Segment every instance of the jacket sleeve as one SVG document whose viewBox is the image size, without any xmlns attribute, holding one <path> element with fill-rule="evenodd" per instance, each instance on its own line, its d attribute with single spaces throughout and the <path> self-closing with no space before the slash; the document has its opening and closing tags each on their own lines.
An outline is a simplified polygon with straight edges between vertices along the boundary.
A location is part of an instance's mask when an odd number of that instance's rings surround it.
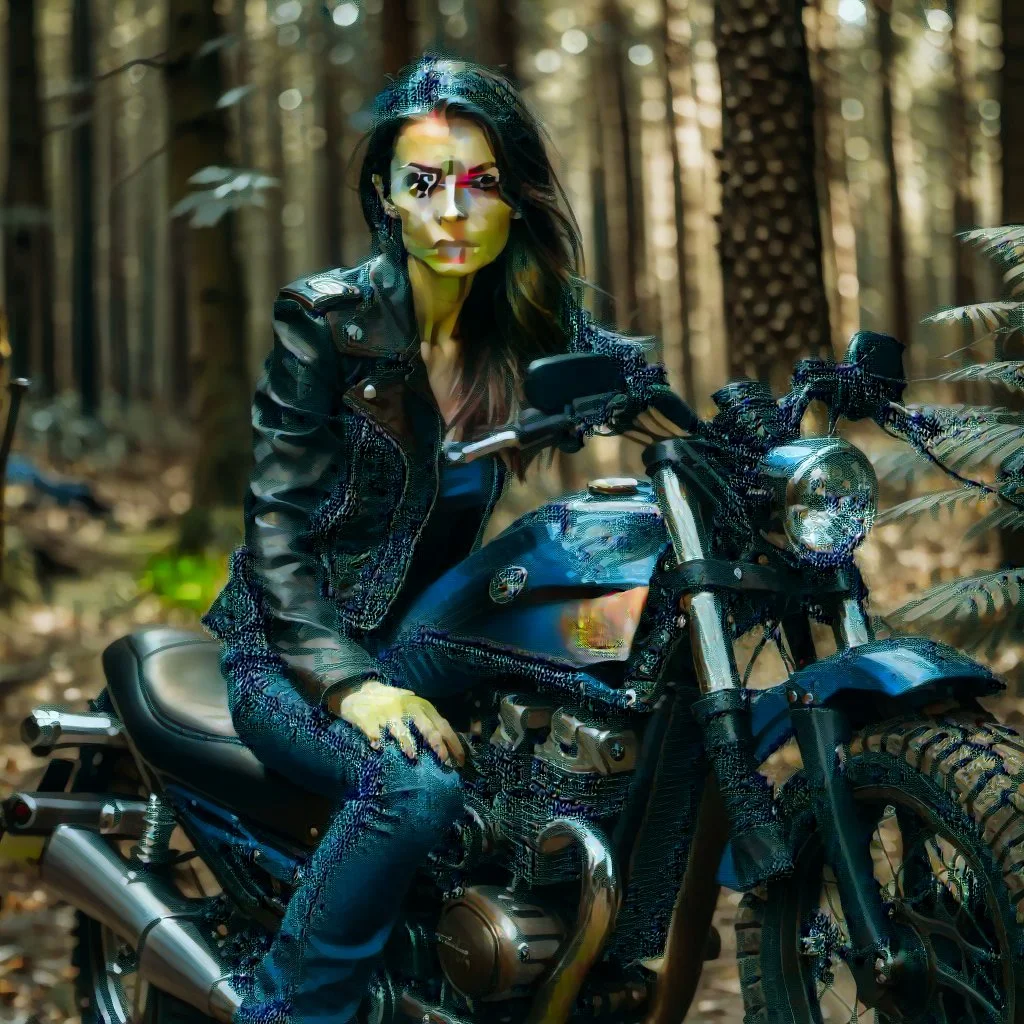
<svg viewBox="0 0 1024 1024">
<path fill-rule="evenodd" d="M 246 501 L 245 536 L 253 567 L 263 589 L 270 616 L 268 639 L 297 677 L 297 681 L 322 704 L 331 691 L 373 677 L 389 682 L 385 668 L 352 638 L 344 634 L 330 601 L 323 595 L 321 567 L 311 544 L 311 517 L 328 496 L 342 449 L 337 418 L 331 418 L 342 387 L 343 359 L 335 347 L 326 320 L 292 299 L 279 298 L 274 307 L 274 344 L 256 389 L 252 410 L 255 462 Z"/>
</svg>

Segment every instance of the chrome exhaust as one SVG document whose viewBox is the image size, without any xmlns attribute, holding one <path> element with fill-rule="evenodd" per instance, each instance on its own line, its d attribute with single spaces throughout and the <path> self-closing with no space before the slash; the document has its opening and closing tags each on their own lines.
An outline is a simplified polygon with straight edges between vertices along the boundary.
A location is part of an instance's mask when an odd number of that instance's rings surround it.
<svg viewBox="0 0 1024 1024">
<path fill-rule="evenodd" d="M 54 749 L 89 745 L 112 747 L 126 747 L 126 741 L 121 724 L 114 716 L 102 713 L 71 713 L 52 708 L 41 707 L 33 710 L 23 722 L 21 728 L 21 739 L 36 756 L 48 756 Z"/>
<path fill-rule="evenodd" d="M 140 977 L 217 1020 L 229 1024 L 242 998 L 231 986 L 227 968 L 214 944 L 206 939 L 194 921 L 204 901 L 186 899 L 164 877 L 132 865 L 104 839 L 93 831 L 65 824 L 57 827 L 48 841 L 40 860 L 41 881 L 63 900 L 111 930 L 135 949 Z"/>
<path fill-rule="evenodd" d="M 574 840 L 579 849 L 582 871 L 581 891 L 576 924 L 555 965 L 536 993 L 526 1019 L 526 1024 L 565 1024 L 572 1015 L 579 992 L 591 968 L 600 957 L 606 942 L 614 927 L 622 897 L 621 880 L 613 852 L 606 838 L 596 826 L 578 819 L 558 818 L 548 823 L 537 836 L 536 846 L 542 853 L 561 848 L 565 839 Z"/>
<path fill-rule="evenodd" d="M 102 834 L 124 839 L 139 838 L 143 835 L 147 805 L 145 801 L 130 799 L 113 794 L 57 793 L 20 791 L 13 794 L 1 805 L 0 827 L 13 834 L 28 835 L 48 835 L 61 824 L 85 827 Z"/>
</svg>

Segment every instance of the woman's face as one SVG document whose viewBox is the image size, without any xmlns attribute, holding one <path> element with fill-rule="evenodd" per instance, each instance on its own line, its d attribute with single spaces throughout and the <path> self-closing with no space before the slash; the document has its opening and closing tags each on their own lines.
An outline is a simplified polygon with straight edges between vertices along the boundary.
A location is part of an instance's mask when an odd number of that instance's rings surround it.
<svg viewBox="0 0 1024 1024">
<path fill-rule="evenodd" d="M 404 245 L 408 253 L 442 276 L 468 276 L 497 259 L 507 243 L 513 210 L 501 197 L 498 186 L 500 172 L 485 130 L 474 120 L 441 113 L 418 118 L 405 124 L 397 138 L 390 168 L 390 200 L 401 219 Z M 374 180 L 383 200 L 382 182 Z"/>
</svg>

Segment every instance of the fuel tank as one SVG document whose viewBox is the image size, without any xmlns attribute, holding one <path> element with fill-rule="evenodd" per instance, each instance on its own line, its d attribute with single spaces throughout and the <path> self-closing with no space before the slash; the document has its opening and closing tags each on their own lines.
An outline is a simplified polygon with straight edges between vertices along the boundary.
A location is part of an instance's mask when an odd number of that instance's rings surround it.
<svg viewBox="0 0 1024 1024">
<path fill-rule="evenodd" d="M 446 638 L 468 644 L 479 640 L 512 653 L 539 656 L 570 668 L 588 668 L 598 663 L 626 661 L 655 563 L 667 537 L 650 481 L 615 478 L 591 481 L 586 490 L 567 494 L 519 518 L 496 537 L 441 577 L 417 598 L 385 643 L 402 657 L 402 668 L 409 685 L 426 696 L 461 686 L 451 659 L 413 641 L 423 628 L 444 633 Z"/>
</svg>

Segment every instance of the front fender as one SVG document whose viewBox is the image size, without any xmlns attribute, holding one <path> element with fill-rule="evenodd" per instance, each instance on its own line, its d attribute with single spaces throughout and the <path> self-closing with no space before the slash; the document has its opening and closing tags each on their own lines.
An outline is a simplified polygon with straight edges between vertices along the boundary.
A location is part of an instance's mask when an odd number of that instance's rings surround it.
<svg viewBox="0 0 1024 1024">
<path fill-rule="evenodd" d="M 948 645 L 919 636 L 898 636 L 859 645 L 815 662 L 790 676 L 784 684 L 751 693 L 751 721 L 757 762 L 762 763 L 792 736 L 787 691 L 812 694 L 817 705 L 828 705 L 847 694 L 859 693 L 897 702 L 903 707 L 914 708 L 959 695 L 988 696 L 1005 690 L 1005 684 L 988 669 Z M 719 883 L 731 889 L 735 886 L 730 850 L 727 846 L 719 871 Z"/>
<path fill-rule="evenodd" d="M 992 695 L 1005 689 L 1005 684 L 988 669 L 948 645 L 919 636 L 899 636 L 873 641 L 842 651 L 813 663 L 790 676 L 785 683 L 765 690 L 753 691 L 751 696 L 752 726 L 758 763 L 762 762 L 790 737 L 787 690 L 812 694 L 816 705 L 827 705 L 849 693 L 863 693 L 898 702 L 909 707 L 917 707 L 967 692 L 973 696 Z"/>
</svg>

